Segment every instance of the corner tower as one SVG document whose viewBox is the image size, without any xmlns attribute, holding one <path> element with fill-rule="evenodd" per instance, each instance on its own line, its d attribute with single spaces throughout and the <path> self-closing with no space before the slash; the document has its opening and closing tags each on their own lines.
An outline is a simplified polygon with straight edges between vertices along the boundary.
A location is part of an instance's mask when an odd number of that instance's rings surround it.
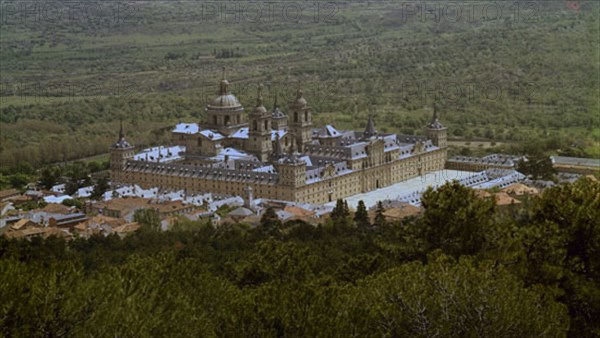
<svg viewBox="0 0 600 338">
<path fill-rule="evenodd" d="M 117 142 L 111 146 L 110 153 L 110 178 L 112 183 L 122 183 L 124 180 L 124 172 L 123 170 L 126 164 L 127 160 L 133 158 L 134 152 L 135 147 L 128 143 L 125 139 L 123 129 L 122 120 L 120 124 L 119 138 Z"/>
<path fill-rule="evenodd" d="M 305 185 L 306 179 L 306 163 L 299 159 L 298 158 L 293 146 L 292 146 L 288 155 L 280 159 L 275 165 L 277 171 L 279 175 L 279 184 L 290 187 L 294 188 L 299 187 Z"/>
<path fill-rule="evenodd" d="M 440 123 L 438 119 L 437 109 L 434 104 L 433 111 L 433 116 L 431 122 L 426 126 L 425 131 L 426 137 L 431 140 L 434 145 L 438 147 L 443 148 L 447 147 L 447 128 Z"/>
</svg>

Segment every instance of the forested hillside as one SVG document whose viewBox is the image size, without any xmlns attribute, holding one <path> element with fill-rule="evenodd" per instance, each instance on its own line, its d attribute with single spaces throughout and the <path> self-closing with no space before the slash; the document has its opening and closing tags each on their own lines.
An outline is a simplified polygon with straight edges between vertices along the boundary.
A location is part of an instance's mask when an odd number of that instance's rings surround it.
<svg viewBox="0 0 600 338">
<path fill-rule="evenodd" d="M 54 238 L 16 241 L 0 238 L 0 336 L 12 337 L 415 337 L 567 337 L 590 337 L 600 335 L 600 222 L 600 183 L 586 177 L 575 183 L 552 188 L 522 204 L 500 208 L 490 199 L 480 199 L 471 189 L 449 182 L 436 191 L 428 190 L 423 197 L 424 212 L 420 217 L 393 224 L 378 217 L 374 226 L 353 221 L 352 215 L 341 213 L 318 227 L 297 222 L 283 224 L 275 218 L 264 217 L 260 226 L 252 229 L 239 225 L 218 227 L 183 220 L 170 232 L 157 232 L 148 226 L 123 240 L 115 235 L 67 242 Z"/>
<path fill-rule="evenodd" d="M 429 17 L 408 16 L 406 7 L 390 2 L 320 3 L 319 12 L 301 1 L 302 15 L 282 14 L 280 10 L 271 17 L 257 22 L 247 13 L 238 21 L 193 2 L 135 2 L 119 11 L 111 3 L 101 5 L 101 14 L 51 20 L 48 15 L 40 20 L 6 9 L 0 29 L 1 102 L 0 107 L 0 161 L 5 167 L 26 161 L 35 166 L 103 153 L 116 136 L 118 120 L 122 116 L 130 139 L 141 146 L 167 141 L 165 131 L 178 120 L 197 121 L 203 117 L 205 103 L 215 94 L 223 65 L 234 92 L 247 107 L 253 105 L 257 83 L 265 83 L 265 102 L 272 106 L 276 94 L 282 106 L 300 86 L 315 111 L 317 123 L 332 122 L 339 128 L 363 128 L 367 114 L 374 114 L 381 130 L 418 134 L 430 115 L 433 100 L 441 106 L 441 119 L 449 126 L 451 137 L 467 139 L 480 138 L 498 142 L 523 142 L 532 138 L 547 141 L 545 150 L 585 156 L 599 155 L 598 102 L 598 49 L 599 37 L 598 2 L 582 2 L 575 10 L 565 1 L 539 2 L 518 9 L 497 1 L 502 13 L 481 15 L 482 7 L 477 7 L 477 15 L 454 22 L 445 17 L 437 22 Z"/>
</svg>

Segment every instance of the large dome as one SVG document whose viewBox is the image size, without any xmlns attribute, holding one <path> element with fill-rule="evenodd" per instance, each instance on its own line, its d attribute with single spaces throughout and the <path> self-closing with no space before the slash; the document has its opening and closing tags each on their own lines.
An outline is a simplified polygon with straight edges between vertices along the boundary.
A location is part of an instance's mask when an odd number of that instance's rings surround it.
<svg viewBox="0 0 600 338">
<path fill-rule="evenodd" d="M 210 105 L 210 107 L 225 108 L 233 108 L 238 107 L 241 105 L 239 101 L 233 94 L 227 93 L 228 94 L 221 95 L 214 99 Z"/>
<path fill-rule="evenodd" d="M 227 80 L 223 79 L 220 84 L 219 96 L 213 100 L 209 107 L 210 108 L 238 108 L 242 106 L 239 101 L 234 95 L 229 92 L 229 84 Z"/>
</svg>

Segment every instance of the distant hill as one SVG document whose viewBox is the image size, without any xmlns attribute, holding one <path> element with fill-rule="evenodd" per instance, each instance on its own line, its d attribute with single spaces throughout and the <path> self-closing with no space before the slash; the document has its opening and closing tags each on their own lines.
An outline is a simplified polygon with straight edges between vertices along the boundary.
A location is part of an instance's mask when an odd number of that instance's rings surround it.
<svg viewBox="0 0 600 338">
<path fill-rule="evenodd" d="M 255 8 L 244 3 L 221 10 L 212 3 L 160 2 L 107 3 L 77 10 L 57 1 L 52 8 L 37 4 L 37 12 L 16 7 L 4 12 L 0 29 L 1 90 L 0 117 L 0 162 L 8 165 L 23 161 L 38 164 L 100 154 L 115 139 L 118 117 L 124 116 L 126 130 L 135 144 L 148 144 L 167 139 L 163 128 L 180 120 L 193 121 L 202 118 L 205 104 L 214 94 L 224 65 L 233 89 L 245 106 L 252 106 L 258 82 L 266 83 L 265 103 L 271 105 L 276 94 L 283 103 L 301 86 L 315 111 L 317 123 L 328 121 L 341 128 L 361 128 L 369 113 L 375 112 L 379 127 L 391 131 L 417 133 L 428 118 L 433 101 L 439 102 L 442 121 L 449 126 L 451 136 L 465 138 L 481 137 L 499 141 L 521 141 L 530 138 L 557 140 L 556 148 L 577 144 L 586 155 L 599 155 L 600 130 L 598 125 L 599 23 L 597 2 L 580 2 L 577 8 L 565 1 L 521 3 L 518 8 L 508 2 L 482 2 L 455 11 L 445 3 L 428 1 L 426 10 L 390 2 L 319 3 L 280 3 L 270 11 L 260 2 L 260 20 Z"/>
</svg>

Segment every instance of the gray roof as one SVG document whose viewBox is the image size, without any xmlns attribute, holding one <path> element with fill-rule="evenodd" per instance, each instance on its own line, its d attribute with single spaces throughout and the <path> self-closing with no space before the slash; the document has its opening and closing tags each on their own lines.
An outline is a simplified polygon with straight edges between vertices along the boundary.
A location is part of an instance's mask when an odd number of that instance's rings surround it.
<svg viewBox="0 0 600 338">
<path fill-rule="evenodd" d="M 556 164 L 573 165 L 585 166 L 596 167 L 600 167 L 600 159 L 594 158 L 580 158 L 572 157 L 556 156 L 552 156 L 551 158 L 552 162 Z"/>
<path fill-rule="evenodd" d="M 238 208 L 230 212 L 227 216 L 247 217 L 248 216 L 254 215 L 254 213 L 250 210 L 244 207 L 238 207 Z"/>
<path fill-rule="evenodd" d="M 285 118 L 286 116 L 287 115 L 283 112 L 277 107 L 276 107 L 272 110 L 271 115 L 272 113 L 272 118 Z"/>
<path fill-rule="evenodd" d="M 511 155 L 501 154 L 493 154 L 482 157 L 456 156 L 453 157 L 448 160 L 450 162 L 456 162 L 467 163 L 482 164 L 495 165 L 500 166 L 513 167 L 522 159 L 526 159 L 522 156 Z"/>
</svg>

